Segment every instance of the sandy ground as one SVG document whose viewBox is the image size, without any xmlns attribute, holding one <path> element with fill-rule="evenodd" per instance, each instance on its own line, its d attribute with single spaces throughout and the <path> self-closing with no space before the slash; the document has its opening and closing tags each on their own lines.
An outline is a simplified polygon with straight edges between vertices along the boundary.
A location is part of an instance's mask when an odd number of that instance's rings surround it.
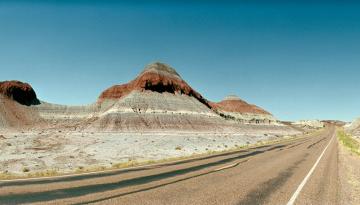
<svg viewBox="0 0 360 205">
<path fill-rule="evenodd" d="M 354 205 L 360 204 L 360 157 L 352 153 L 339 143 L 339 170 L 342 193 L 341 200 L 342 198 L 341 204 Z"/>
<path fill-rule="evenodd" d="M 263 135 L 212 133 L 141 133 L 97 133 L 65 132 L 51 130 L 51 131 L 22 133 L 22 132 L 0 132 L 0 173 L 23 175 L 50 170 L 61 173 L 78 171 L 83 169 L 101 167 L 109 168 L 124 163 L 137 163 L 189 156 L 206 153 L 214 151 L 222 151 L 266 140 L 270 140 L 279 138 L 278 136 L 262 134 Z"/>
</svg>

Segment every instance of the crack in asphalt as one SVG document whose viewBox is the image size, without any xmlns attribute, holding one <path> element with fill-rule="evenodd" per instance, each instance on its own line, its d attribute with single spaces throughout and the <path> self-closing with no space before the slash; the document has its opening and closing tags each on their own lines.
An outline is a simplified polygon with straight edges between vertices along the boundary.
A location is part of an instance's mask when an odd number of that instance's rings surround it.
<svg viewBox="0 0 360 205">
<path fill-rule="evenodd" d="M 282 148 L 288 146 L 286 145 L 277 145 L 279 146 L 275 146 L 273 147 L 268 149 L 267 151 L 272 151 L 273 150 Z"/>
<path fill-rule="evenodd" d="M 323 138 L 316 142 L 308 146 L 307 149 L 309 149 L 314 146 L 323 141 L 326 140 L 326 137 Z"/>
<path fill-rule="evenodd" d="M 289 149 L 299 146 L 308 142 L 309 141 L 306 141 L 299 143 L 288 147 L 287 149 Z"/>
</svg>

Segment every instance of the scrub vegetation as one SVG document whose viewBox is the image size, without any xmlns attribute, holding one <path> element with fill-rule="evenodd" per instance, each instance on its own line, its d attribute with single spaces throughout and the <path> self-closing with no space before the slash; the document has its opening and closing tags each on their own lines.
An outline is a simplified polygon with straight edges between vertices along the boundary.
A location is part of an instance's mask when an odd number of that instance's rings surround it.
<svg viewBox="0 0 360 205">
<path fill-rule="evenodd" d="M 337 134 L 338 139 L 341 143 L 342 144 L 352 152 L 360 156 L 360 143 L 349 134 L 348 134 L 343 130 L 339 130 Z"/>
</svg>

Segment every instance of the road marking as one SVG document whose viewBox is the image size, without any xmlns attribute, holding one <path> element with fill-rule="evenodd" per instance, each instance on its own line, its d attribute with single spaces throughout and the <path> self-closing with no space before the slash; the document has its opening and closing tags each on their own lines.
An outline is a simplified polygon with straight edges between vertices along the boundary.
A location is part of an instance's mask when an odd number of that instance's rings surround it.
<svg viewBox="0 0 360 205">
<path fill-rule="evenodd" d="M 237 163 L 231 164 L 220 168 L 213 170 L 216 171 L 221 171 L 222 170 L 231 168 L 236 166 L 240 164 L 239 162 Z"/>
<path fill-rule="evenodd" d="M 298 196 L 305 185 L 316 168 L 323 156 L 329 146 L 335 137 L 335 135 L 334 133 L 332 138 L 323 151 L 313 166 L 309 172 L 298 187 L 287 204 L 288 205 L 293 205 Z"/>
</svg>

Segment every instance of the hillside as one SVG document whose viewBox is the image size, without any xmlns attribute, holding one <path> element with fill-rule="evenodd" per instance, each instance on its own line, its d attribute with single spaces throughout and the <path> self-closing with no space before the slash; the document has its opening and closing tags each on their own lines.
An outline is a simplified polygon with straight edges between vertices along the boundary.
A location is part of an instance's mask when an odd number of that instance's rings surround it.
<svg viewBox="0 0 360 205">
<path fill-rule="evenodd" d="M 259 107 L 255 105 L 250 104 L 244 101 L 237 96 L 232 95 L 227 97 L 222 101 L 218 103 L 211 103 L 211 107 L 218 113 L 225 118 L 234 120 L 245 123 L 260 124 L 272 124 L 277 122 L 274 116 L 270 113 Z"/>
</svg>

